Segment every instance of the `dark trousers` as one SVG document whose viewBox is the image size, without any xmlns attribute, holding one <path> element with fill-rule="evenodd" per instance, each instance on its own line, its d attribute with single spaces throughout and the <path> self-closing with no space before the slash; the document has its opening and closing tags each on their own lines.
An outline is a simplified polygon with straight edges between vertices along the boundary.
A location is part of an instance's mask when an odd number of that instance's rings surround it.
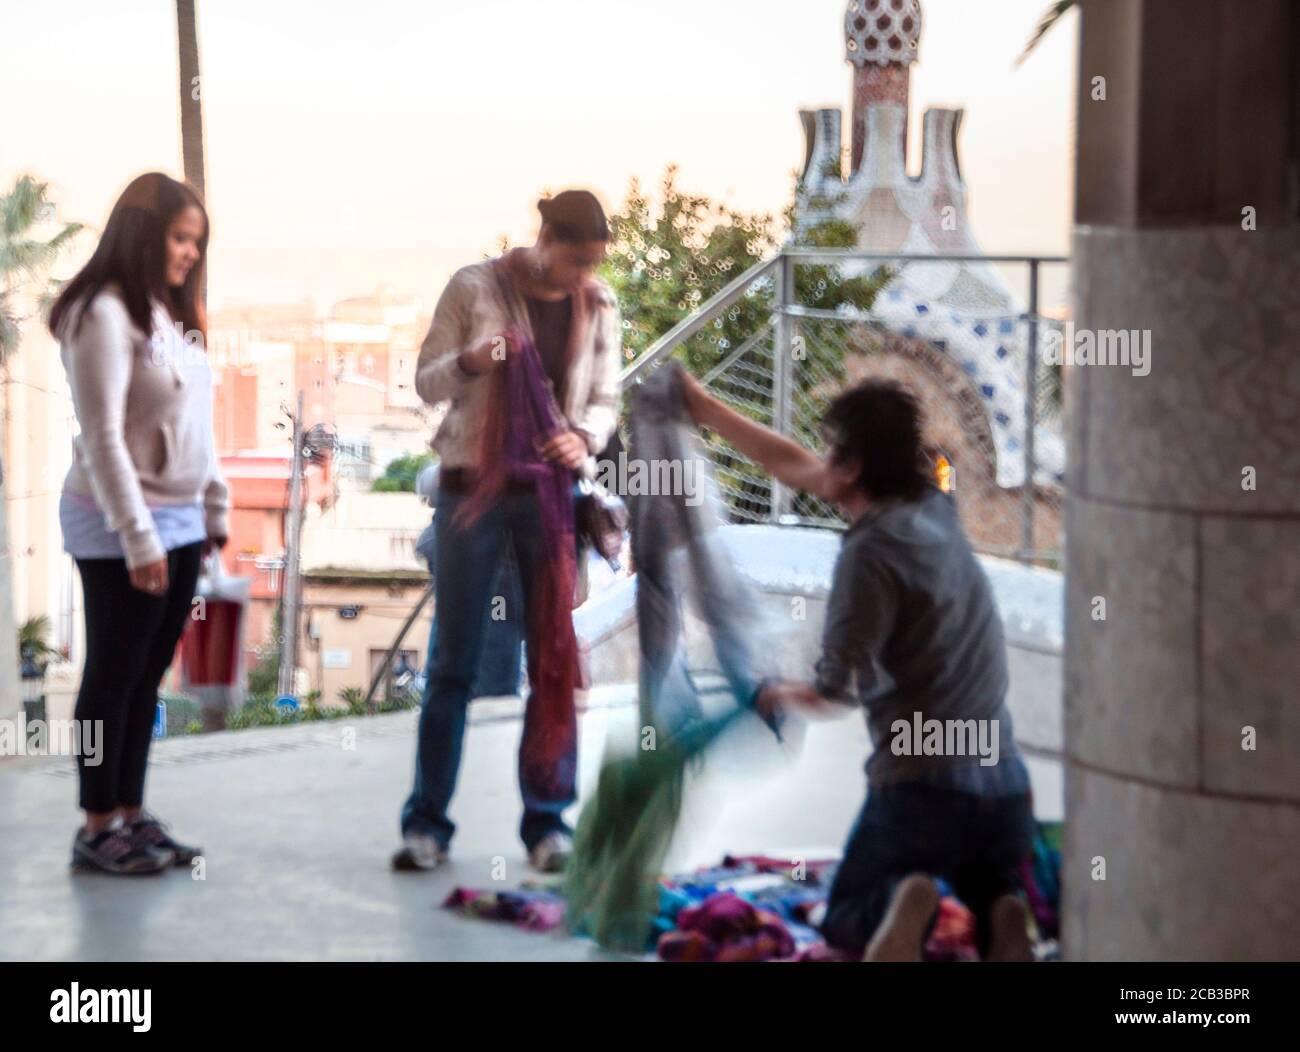
<svg viewBox="0 0 1300 1052">
<path fill-rule="evenodd" d="M 79 754 L 80 808 L 98 813 L 142 805 L 147 763 L 159 685 L 173 657 L 194 597 L 199 572 L 202 543 L 193 543 L 168 552 L 168 590 L 164 596 L 152 596 L 131 586 L 125 559 L 76 559 L 82 580 L 86 627 L 86 661 L 74 714 L 77 721 L 102 721 L 100 764 L 91 766 Z"/>
<path fill-rule="evenodd" d="M 457 828 L 448 813 L 461 762 L 467 712 L 494 608 L 513 617 L 519 612 L 506 610 L 507 597 L 494 591 L 501 581 L 498 571 L 507 545 L 513 548 L 525 629 L 530 680 L 536 682 L 537 663 L 547 660 L 546 641 L 534 639 L 532 605 L 542 557 L 541 522 L 536 494 L 525 491 L 508 491 L 472 525 L 462 529 L 454 516 L 467 497 L 443 488 L 435 518 L 437 608 L 426 691 L 418 728 L 414 785 L 401 813 L 401 832 L 431 835 L 446 848 Z M 520 765 L 519 778 L 524 809 L 519 833 L 528 850 L 550 832 L 569 832 L 562 813 L 576 800 L 576 749 L 562 757 L 549 787 L 534 784 Z M 546 733 L 529 693 L 520 747 L 534 735 Z"/>
<path fill-rule="evenodd" d="M 981 957 L 987 952 L 989 907 L 1000 895 L 1021 890 L 1018 868 L 1032 850 L 1033 818 L 1029 796 L 982 796 L 920 784 L 872 788 L 851 833 L 832 886 L 822 930 L 830 945 L 858 954 L 863 951 L 883 918 L 897 883 L 914 872 L 944 879 L 975 916 Z"/>
</svg>

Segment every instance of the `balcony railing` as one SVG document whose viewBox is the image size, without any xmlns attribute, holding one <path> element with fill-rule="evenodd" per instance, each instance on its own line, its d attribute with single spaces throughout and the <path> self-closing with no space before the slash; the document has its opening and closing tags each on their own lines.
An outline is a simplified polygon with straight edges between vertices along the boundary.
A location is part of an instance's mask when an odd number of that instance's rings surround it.
<svg viewBox="0 0 1300 1052">
<path fill-rule="evenodd" d="M 931 439 L 955 465 L 957 501 L 978 550 L 1049 565 L 1057 565 L 1061 546 L 1061 479 L 1064 472 L 1060 372 L 1040 354 L 1044 330 L 1059 323 L 1041 312 L 1045 276 L 1067 278 L 1067 257 L 1035 255 L 926 255 L 792 247 L 742 273 L 664 335 L 623 371 L 624 384 L 634 384 L 671 357 L 682 359 L 708 388 L 732 407 L 815 450 L 821 447 L 819 421 L 830 399 L 857 378 L 872 375 L 896 376 L 921 394 Z M 732 520 L 835 527 L 843 524 L 836 510 L 821 501 L 786 489 L 715 435 L 707 440 L 720 487 Z M 861 309 L 837 303 L 838 295 L 854 277 L 886 281 L 869 307 Z M 1063 280 L 1055 301 L 1064 300 Z"/>
</svg>

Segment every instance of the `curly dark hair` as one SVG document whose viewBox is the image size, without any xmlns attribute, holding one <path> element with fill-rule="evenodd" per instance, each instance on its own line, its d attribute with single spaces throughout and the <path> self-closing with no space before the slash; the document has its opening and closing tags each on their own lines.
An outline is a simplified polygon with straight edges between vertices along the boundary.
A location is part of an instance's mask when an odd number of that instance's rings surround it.
<svg viewBox="0 0 1300 1052">
<path fill-rule="evenodd" d="M 918 399 L 896 381 L 874 379 L 865 381 L 843 392 L 830 404 L 822 420 L 822 428 L 834 462 L 856 460 L 861 464 L 857 484 L 868 497 L 878 500 L 893 498 L 912 500 L 920 498 L 931 481 L 922 437 L 923 415 Z"/>
</svg>

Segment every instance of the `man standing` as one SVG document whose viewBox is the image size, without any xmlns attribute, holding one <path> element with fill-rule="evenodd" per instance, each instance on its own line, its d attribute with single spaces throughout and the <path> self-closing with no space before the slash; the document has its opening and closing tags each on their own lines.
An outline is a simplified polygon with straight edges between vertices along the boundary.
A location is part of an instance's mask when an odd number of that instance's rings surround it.
<svg viewBox="0 0 1300 1052">
<path fill-rule="evenodd" d="M 401 813 L 403 844 L 392 860 L 395 869 L 430 870 L 444 862 L 455 827 L 447 814 L 460 764 L 468 703 L 483 641 L 485 620 L 502 598 L 493 595 L 499 561 L 511 548 L 522 588 L 530 676 L 547 658 L 547 640 L 534 638 L 533 600 L 542 572 L 541 518 L 536 490 L 525 481 L 511 486 L 470 521 L 456 513 L 472 494 L 485 469 L 478 461 L 494 388 L 489 379 L 511 352 L 510 331 L 523 329 L 535 346 L 566 427 L 549 437 L 539 455 L 578 474 L 605 445 L 616 426 L 622 325 L 613 292 L 592 276 L 604 257 L 611 233 L 603 210 L 592 193 L 571 189 L 537 204 L 543 220 L 535 244 L 456 271 L 440 299 L 417 363 L 416 390 L 429 405 L 451 403 L 433 443 L 441 461 L 439 512 L 435 519 L 438 598 L 435 656 L 419 725 L 415 785 Z M 576 743 L 543 778 L 522 764 L 519 771 L 524 810 L 520 833 L 533 866 L 548 873 L 562 869 L 571 848 L 571 833 L 562 812 L 575 801 Z M 521 756 L 541 724 L 531 711 L 525 717 Z"/>
</svg>

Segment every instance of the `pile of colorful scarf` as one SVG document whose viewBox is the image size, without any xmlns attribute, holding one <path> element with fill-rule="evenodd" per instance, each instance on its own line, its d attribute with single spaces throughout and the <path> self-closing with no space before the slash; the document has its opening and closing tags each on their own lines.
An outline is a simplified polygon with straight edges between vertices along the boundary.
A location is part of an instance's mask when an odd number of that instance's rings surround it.
<svg viewBox="0 0 1300 1052">
<path fill-rule="evenodd" d="M 857 961 L 860 957 L 828 947 L 817 928 L 839 860 L 830 856 L 806 859 L 764 855 L 726 855 L 719 865 L 661 878 L 654 882 L 652 920 L 641 942 L 625 947 L 630 952 L 674 962 L 715 961 Z M 456 888 L 443 905 L 473 917 L 506 921 L 531 931 L 549 931 L 561 925 L 567 908 L 560 888 L 534 881 L 513 892 Z M 969 962 L 978 961 L 975 917 L 944 880 L 939 880 L 940 905 L 923 953 L 925 961 Z M 1037 960 L 1055 960 L 1059 953 L 1051 933 L 1035 922 L 1031 934 Z M 1037 840 L 1045 850 L 1049 867 L 1054 837 L 1059 836 L 1060 823 L 1041 823 Z M 1031 905 L 1037 897 L 1054 915 L 1059 905 L 1035 878 L 1026 890 Z M 1059 886 L 1059 855 L 1051 873 L 1049 886 Z"/>
<path fill-rule="evenodd" d="M 734 893 L 722 892 L 715 894 L 701 904 L 683 909 L 678 915 L 676 928 L 659 939 L 657 950 L 663 960 L 673 962 L 714 962 L 767 961 L 792 957 L 795 951 L 794 939 L 778 914 L 757 907 Z"/>
<path fill-rule="evenodd" d="M 491 891 L 459 887 L 455 888 L 441 905 L 445 908 L 478 918 L 508 922 L 530 931 L 548 931 L 559 927 L 563 920 L 565 905 L 563 898 L 554 891 L 544 888 L 526 886 L 516 891 Z"/>
</svg>

